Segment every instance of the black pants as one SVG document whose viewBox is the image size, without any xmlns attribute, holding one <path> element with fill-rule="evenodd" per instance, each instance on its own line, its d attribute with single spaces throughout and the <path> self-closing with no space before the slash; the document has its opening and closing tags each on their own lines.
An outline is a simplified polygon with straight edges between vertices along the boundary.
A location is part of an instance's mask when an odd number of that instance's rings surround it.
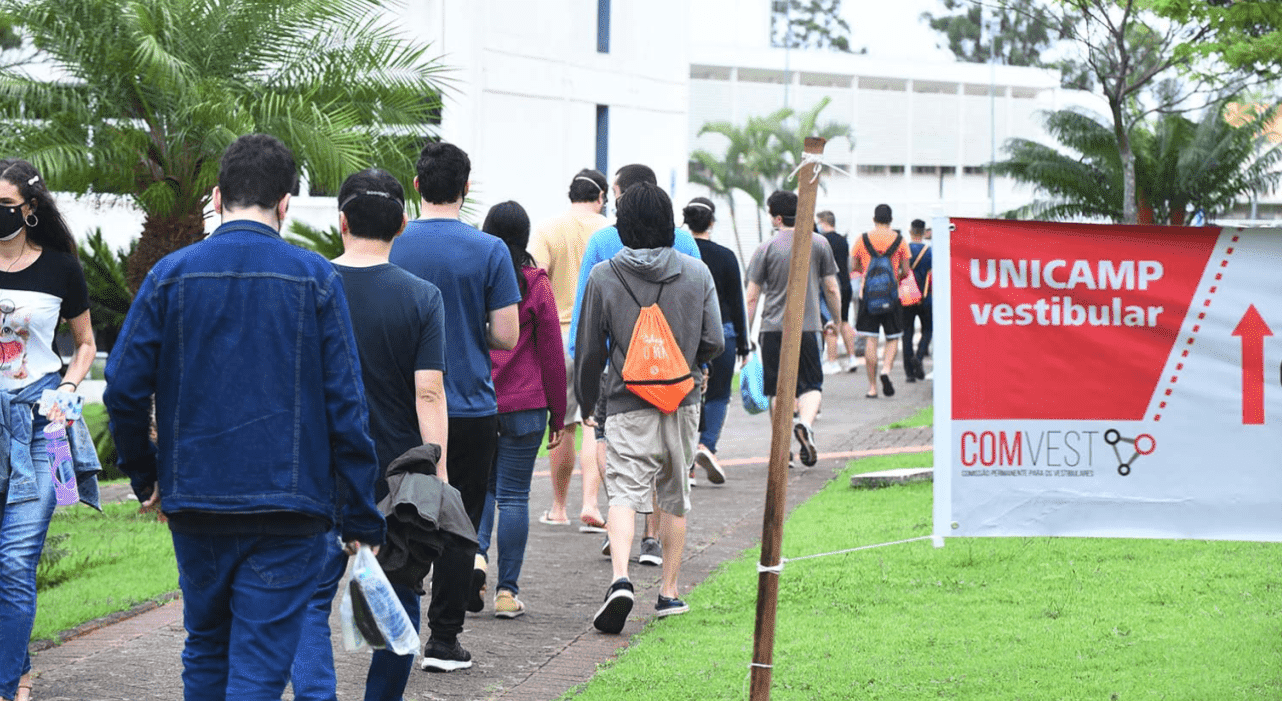
<svg viewBox="0 0 1282 701">
<path fill-rule="evenodd" d="M 905 371 L 928 355 L 933 332 L 932 308 L 929 302 L 922 303 L 903 308 L 904 349 Z M 922 331 L 921 339 L 914 349 L 914 319 L 920 319 Z"/>
<path fill-rule="evenodd" d="M 474 418 L 450 417 L 446 468 L 450 484 L 460 492 L 464 506 L 474 527 L 479 529 L 485 496 L 498 442 L 498 415 Z M 435 560 L 432 581 L 432 597 L 428 610 L 430 637 L 448 644 L 453 643 L 463 628 L 476 547 L 447 549 Z"/>
</svg>

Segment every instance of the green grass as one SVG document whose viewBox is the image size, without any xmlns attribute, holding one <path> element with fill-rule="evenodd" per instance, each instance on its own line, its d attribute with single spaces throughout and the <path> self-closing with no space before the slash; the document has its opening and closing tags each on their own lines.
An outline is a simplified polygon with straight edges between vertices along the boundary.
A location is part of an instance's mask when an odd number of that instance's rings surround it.
<svg viewBox="0 0 1282 701">
<path fill-rule="evenodd" d="M 933 406 L 928 406 L 920 410 L 910 417 L 897 421 L 886 426 L 881 427 L 881 430 L 886 430 L 908 428 L 927 426 L 933 425 Z"/>
<path fill-rule="evenodd" d="M 1232 542 L 1043 538 L 957 539 L 936 550 L 928 540 L 786 564 L 781 577 L 771 698 L 912 700 L 932 698 L 984 700 L 1282 699 L 1282 545 Z M 650 623 L 615 663 L 605 665 L 590 683 L 569 697 L 577 699 L 745 699 L 751 660 L 759 551 L 754 549 L 724 566 L 689 594 L 690 614 Z M 929 535 L 931 528 L 931 484 L 921 483 L 871 490 L 852 490 L 848 476 L 857 472 L 932 464 L 931 453 L 860 460 L 791 516 L 785 529 L 785 558 Z"/>
<path fill-rule="evenodd" d="M 32 640 L 53 639 L 59 633 L 96 618 L 119 611 L 178 589 L 178 576 L 169 530 L 152 515 L 138 515 L 138 503 L 104 504 L 104 515 L 80 504 L 56 511 L 50 527 L 46 548 L 48 553 L 37 573 L 38 585 L 37 612 Z"/>
</svg>

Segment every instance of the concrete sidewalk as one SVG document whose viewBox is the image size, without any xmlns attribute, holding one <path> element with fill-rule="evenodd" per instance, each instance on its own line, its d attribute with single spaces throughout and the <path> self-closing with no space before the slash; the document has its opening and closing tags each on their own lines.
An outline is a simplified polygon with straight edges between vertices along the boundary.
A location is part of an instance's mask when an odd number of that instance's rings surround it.
<svg viewBox="0 0 1282 701">
<path fill-rule="evenodd" d="M 555 698 L 592 677 L 598 665 L 614 656 L 652 617 L 660 569 L 636 565 L 634 543 L 631 575 L 637 588 L 637 605 L 622 635 L 602 635 L 592 628 L 591 619 L 610 580 L 609 561 L 600 555 L 602 536 L 578 533 L 577 526 L 553 527 L 536 522 L 552 500 L 545 459 L 540 459 L 530 499 L 530 537 L 521 578 L 521 595 L 528 614 L 513 620 L 494 619 L 490 599 L 484 612 L 469 615 L 461 641 L 476 661 L 472 669 L 446 674 L 413 671 L 405 698 L 414 700 L 463 699 L 546 700 Z M 35 656 L 34 698 L 38 701 L 181 699 L 182 603 L 180 599 L 129 619 L 104 626 Z M 733 399 L 718 453 L 729 477 L 723 486 L 709 486 L 701 474 L 693 493 L 682 581 L 683 591 L 694 587 L 718 566 L 760 540 L 770 436 L 768 415 L 747 416 L 736 395 Z M 814 428 L 821 458 L 817 466 L 791 470 L 787 495 L 790 510 L 820 489 L 854 456 L 930 449 L 933 435 L 930 427 L 885 431 L 878 429 L 930 405 L 933 382 L 905 383 L 899 362 L 893 377 L 897 391 L 893 398 L 864 399 L 868 383 L 863 371 L 826 376 L 824 409 Z M 369 653 L 346 653 L 335 635 L 339 699 L 361 699 Z M 581 502 L 578 476 L 571 485 L 570 512 L 576 516 Z M 492 565 L 489 585 L 492 598 L 495 574 Z"/>
</svg>

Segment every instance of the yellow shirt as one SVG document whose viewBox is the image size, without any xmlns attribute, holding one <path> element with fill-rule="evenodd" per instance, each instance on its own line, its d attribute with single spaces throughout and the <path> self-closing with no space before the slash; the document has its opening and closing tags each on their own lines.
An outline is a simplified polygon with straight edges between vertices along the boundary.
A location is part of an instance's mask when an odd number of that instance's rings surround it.
<svg viewBox="0 0 1282 701">
<path fill-rule="evenodd" d="M 537 265 L 548 273 L 558 310 L 563 335 L 568 333 L 571 322 L 580 267 L 588 240 L 593 233 L 609 226 L 609 219 L 599 214 L 579 214 L 571 211 L 540 223 L 533 232 L 527 249 Z"/>
</svg>

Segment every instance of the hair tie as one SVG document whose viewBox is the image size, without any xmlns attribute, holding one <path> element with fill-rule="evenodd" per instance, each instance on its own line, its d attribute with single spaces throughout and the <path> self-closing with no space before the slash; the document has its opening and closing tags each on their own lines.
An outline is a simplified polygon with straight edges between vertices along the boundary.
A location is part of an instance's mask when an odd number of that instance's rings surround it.
<svg viewBox="0 0 1282 701">
<path fill-rule="evenodd" d="M 598 192 L 604 191 L 604 188 L 592 178 L 585 176 L 576 176 L 572 181 L 580 181 L 578 180 L 586 181 L 591 183 L 597 188 Z"/>
<path fill-rule="evenodd" d="M 27 182 L 28 185 L 34 185 L 41 180 L 38 174 L 30 178 Z"/>
<path fill-rule="evenodd" d="M 697 207 L 709 210 L 709 211 L 713 210 L 711 206 L 705 203 L 691 201 L 686 207 Z"/>
<path fill-rule="evenodd" d="M 385 191 L 368 190 L 363 191 L 359 191 L 351 196 L 339 205 L 340 212 L 349 204 L 356 199 L 362 196 L 375 196 L 382 197 L 395 202 L 402 207 L 404 207 L 404 202 Z"/>
</svg>

